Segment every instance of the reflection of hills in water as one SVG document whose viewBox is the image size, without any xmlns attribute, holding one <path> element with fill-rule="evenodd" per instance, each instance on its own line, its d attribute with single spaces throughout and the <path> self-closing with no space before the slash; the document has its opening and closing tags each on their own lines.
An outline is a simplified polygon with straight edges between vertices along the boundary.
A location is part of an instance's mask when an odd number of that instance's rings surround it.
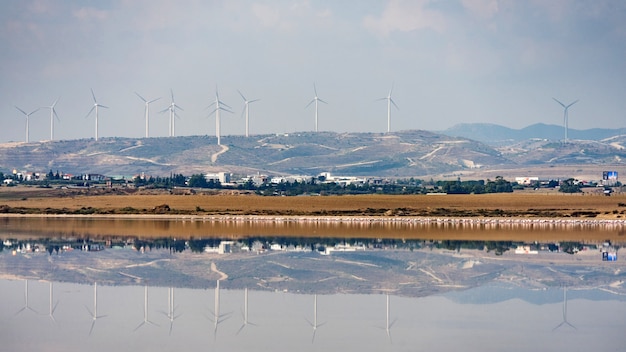
<svg viewBox="0 0 626 352">
<path fill-rule="evenodd" d="M 580 243 L 533 244 L 531 249 L 537 254 L 516 254 L 513 249 L 521 243 L 478 241 L 433 241 L 390 239 L 365 239 L 258 237 L 237 241 L 223 241 L 214 238 L 194 240 L 117 238 L 111 237 L 105 240 L 71 239 L 8 240 L 4 242 L 5 250 L 0 253 L 0 268 L 4 273 L 21 277 L 83 283 L 99 282 L 106 285 L 143 284 L 178 287 L 205 288 L 213 287 L 215 280 L 222 280 L 226 287 L 233 289 L 254 288 L 262 290 L 328 294 L 333 293 L 390 293 L 401 296 L 426 296 L 453 291 L 460 291 L 500 282 L 514 282 L 521 287 L 538 288 L 558 287 L 562 283 L 575 288 L 597 287 L 624 294 L 623 282 L 626 278 L 625 262 L 602 262 L 599 248 Z M 556 249 L 581 251 L 577 254 L 550 251 Z"/>
<path fill-rule="evenodd" d="M 455 302 L 463 304 L 491 304 L 508 301 L 514 299 L 519 299 L 537 305 L 560 303 L 563 301 L 563 289 L 559 287 L 555 287 L 547 289 L 537 289 L 533 290 L 505 283 L 493 283 L 487 285 L 473 288 L 461 291 L 452 291 L 444 294 L 445 297 L 450 299 Z M 607 301 L 611 300 L 626 301 L 626 295 L 595 288 L 577 289 L 573 289 L 570 287 L 567 292 L 567 299 L 570 300 L 582 299 L 596 301 Z"/>
</svg>

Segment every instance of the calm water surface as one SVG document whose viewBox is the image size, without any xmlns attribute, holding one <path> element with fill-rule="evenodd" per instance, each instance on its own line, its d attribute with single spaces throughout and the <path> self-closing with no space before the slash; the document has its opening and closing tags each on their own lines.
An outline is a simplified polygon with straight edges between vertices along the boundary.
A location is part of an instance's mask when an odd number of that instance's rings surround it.
<svg viewBox="0 0 626 352">
<path fill-rule="evenodd" d="M 619 251 L 624 232 L 622 226 L 581 223 L 555 224 L 362 223 L 271 221 L 215 221 L 204 219 L 145 220 L 125 219 L 3 218 L 0 222 L 0 236 L 5 246 L 0 255 L 0 349 L 10 351 L 112 351 L 180 351 L 182 345 L 188 350 L 233 351 L 386 351 L 435 351 L 468 350 L 495 351 L 626 350 L 623 333 L 626 329 L 626 264 Z M 328 256 L 304 246 L 298 250 L 269 250 L 220 254 L 183 252 L 132 246 L 105 246 L 96 251 L 78 249 L 48 253 L 44 247 L 34 251 L 43 238 L 69 238 L 76 243 L 87 243 L 87 239 L 112 237 L 131 239 L 139 236 L 155 238 L 271 238 L 268 243 L 282 236 L 326 238 L 396 239 L 352 252 L 331 252 Z M 440 247 L 442 240 L 489 240 L 494 238 L 531 244 L 535 241 L 564 245 L 565 241 L 580 241 L 590 246 L 576 254 L 541 251 L 535 255 L 515 254 L 513 247 L 503 253 L 467 248 L 464 241 L 455 251 Z M 602 261 L 601 250 L 609 241 L 610 250 L 618 254 L 615 262 Z M 403 240 L 420 238 L 415 247 L 402 247 Z M 25 247 L 13 251 L 17 242 Z"/>
</svg>

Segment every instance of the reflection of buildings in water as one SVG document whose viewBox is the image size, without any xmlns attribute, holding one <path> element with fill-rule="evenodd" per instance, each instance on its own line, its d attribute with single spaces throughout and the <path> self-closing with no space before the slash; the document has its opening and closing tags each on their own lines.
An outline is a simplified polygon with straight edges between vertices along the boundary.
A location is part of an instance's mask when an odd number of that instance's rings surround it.
<svg viewBox="0 0 626 352">
<path fill-rule="evenodd" d="M 89 331 L 89 335 L 91 335 L 94 329 L 95 324 L 98 319 L 106 317 L 106 315 L 98 315 L 97 310 L 97 302 L 98 304 L 97 295 L 97 282 L 94 282 L 94 303 L 93 312 L 87 307 L 85 305 L 85 307 L 91 316 L 92 318 L 92 323 Z"/>
<path fill-rule="evenodd" d="M 555 331 L 561 327 L 565 325 L 569 326 L 575 330 L 577 330 L 578 329 L 567 320 L 567 286 L 563 286 L 563 300 L 562 315 L 563 321 L 551 331 Z"/>
<path fill-rule="evenodd" d="M 159 325 L 149 320 L 148 315 L 148 287 L 146 284 L 144 287 L 144 314 L 143 321 L 132 331 L 134 332 L 146 324 L 149 324 L 154 326 L 158 326 Z"/>
</svg>

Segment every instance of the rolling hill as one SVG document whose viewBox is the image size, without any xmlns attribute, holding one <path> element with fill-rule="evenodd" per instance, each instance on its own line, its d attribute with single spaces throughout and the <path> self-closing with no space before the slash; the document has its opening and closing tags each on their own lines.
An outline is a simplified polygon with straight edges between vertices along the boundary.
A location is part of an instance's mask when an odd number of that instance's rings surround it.
<svg viewBox="0 0 626 352">
<path fill-rule="evenodd" d="M 344 175 L 359 175 L 389 177 L 404 177 L 447 174 L 472 171 L 548 167 L 567 164 L 606 165 L 623 165 L 626 158 L 626 136 L 615 136 L 600 141 L 582 140 L 571 140 L 566 143 L 540 139 L 532 139 L 511 142 L 497 147 L 465 138 L 417 130 L 389 133 L 360 133 L 308 132 L 251 136 L 226 136 L 222 138 L 223 145 L 217 146 L 215 137 L 199 136 L 145 138 L 103 138 L 97 141 L 90 139 L 0 144 L 0 171 L 7 173 L 12 170 L 35 172 L 57 171 L 74 174 L 94 173 L 112 176 L 133 176 L 141 173 L 164 176 L 174 173 L 190 174 L 226 171 L 239 175 L 249 175 L 259 173 L 284 175 L 289 174 L 316 175 L 322 172 Z"/>
</svg>

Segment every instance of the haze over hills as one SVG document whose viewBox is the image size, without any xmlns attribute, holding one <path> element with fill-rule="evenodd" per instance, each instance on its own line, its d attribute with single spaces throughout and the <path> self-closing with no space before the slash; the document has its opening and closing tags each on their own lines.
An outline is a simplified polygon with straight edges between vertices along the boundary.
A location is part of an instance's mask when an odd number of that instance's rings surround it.
<svg viewBox="0 0 626 352">
<path fill-rule="evenodd" d="M 166 176 L 176 172 L 186 175 L 225 171 L 240 175 L 250 175 L 258 173 L 285 175 L 289 174 L 316 175 L 322 172 L 344 175 L 357 175 L 391 177 L 406 177 L 467 172 L 481 170 L 551 167 L 567 164 L 594 165 L 623 165 L 626 158 L 626 135 L 618 136 L 599 141 L 573 139 L 565 143 L 541 139 L 528 139 L 497 147 L 465 138 L 418 130 L 388 133 L 364 133 L 306 132 L 286 134 L 256 135 L 248 138 L 241 136 L 223 136 L 221 146 L 216 144 L 216 137 L 196 136 L 145 138 L 103 138 L 97 141 L 90 139 L 0 144 L 0 171 L 7 172 L 11 170 L 38 172 L 56 171 L 73 174 L 95 173 L 111 176 L 132 176 L 143 173 L 155 176 Z"/>
<path fill-rule="evenodd" d="M 564 130 L 563 126 L 553 125 L 549 125 L 541 123 L 534 124 L 520 129 L 514 129 L 495 124 L 483 123 L 466 123 L 458 124 L 439 133 L 451 136 L 471 139 L 492 145 L 500 146 L 532 139 L 543 139 L 555 141 L 559 141 L 564 139 Z M 626 135 L 626 128 L 611 129 L 607 128 L 596 128 L 584 130 L 579 130 L 568 128 L 568 139 L 581 140 L 590 140 L 597 141 L 621 135 Z"/>
</svg>

